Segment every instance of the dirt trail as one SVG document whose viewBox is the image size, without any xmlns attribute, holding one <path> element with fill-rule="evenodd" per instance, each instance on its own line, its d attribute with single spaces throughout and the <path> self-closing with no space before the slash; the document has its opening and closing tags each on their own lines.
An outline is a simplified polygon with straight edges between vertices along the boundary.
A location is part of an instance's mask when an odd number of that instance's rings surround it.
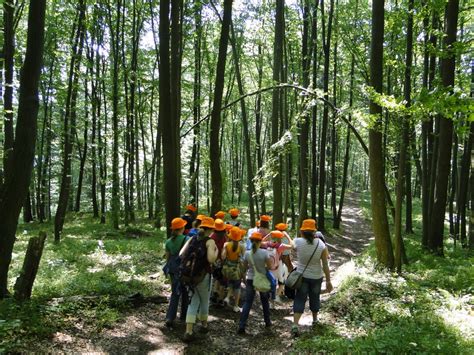
<svg viewBox="0 0 474 355">
<path fill-rule="evenodd" d="M 119 324 L 98 334 L 91 334 L 84 330 L 77 330 L 76 335 L 57 333 L 50 350 L 89 352 L 109 352 L 113 353 L 150 352 L 155 354 L 166 353 L 206 353 L 263 352 L 280 353 L 290 351 L 293 341 L 290 332 L 292 317 L 292 302 L 279 304 L 271 313 L 273 325 L 270 331 L 264 328 L 263 317 L 260 303 L 257 296 L 248 321 L 247 336 L 236 335 L 237 326 L 240 315 L 227 308 L 211 308 L 209 320 L 209 333 L 188 346 L 182 342 L 185 325 L 179 322 L 174 330 L 169 330 L 163 326 L 167 305 L 157 305 L 151 304 L 129 311 Z M 326 237 L 330 249 L 333 283 L 336 289 L 342 277 L 338 273 L 350 259 L 360 253 L 370 243 L 371 231 L 370 226 L 364 218 L 358 203 L 359 198 L 358 194 L 349 194 L 346 198 L 346 205 L 343 210 L 342 219 L 342 227 L 339 233 Z M 303 331 L 310 331 L 311 317 L 308 311 L 302 318 Z M 331 295 L 323 295 L 321 300 L 327 299 Z"/>
</svg>

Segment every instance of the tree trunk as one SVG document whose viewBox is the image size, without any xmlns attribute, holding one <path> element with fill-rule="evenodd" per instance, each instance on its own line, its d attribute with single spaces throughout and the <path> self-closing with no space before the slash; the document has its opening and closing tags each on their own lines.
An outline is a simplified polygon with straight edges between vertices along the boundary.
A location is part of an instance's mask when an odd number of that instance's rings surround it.
<svg viewBox="0 0 474 355">
<path fill-rule="evenodd" d="M 331 131 L 331 206 L 333 221 L 333 227 L 336 228 L 337 222 L 336 196 L 336 191 L 337 177 L 336 166 L 338 142 L 337 136 L 336 125 L 336 113 L 334 110 L 332 114 Z M 338 0 L 336 0 L 335 28 L 336 29 L 335 36 L 334 44 L 333 61 L 334 64 L 333 69 L 333 103 L 336 108 L 337 106 L 337 63 L 338 65 L 337 56 L 337 49 L 338 43 L 337 28 L 338 18 L 337 16 Z"/>
<path fill-rule="evenodd" d="M 18 114 L 15 134 L 16 138 L 13 145 L 12 159 L 8 161 L 9 165 L 5 166 L 5 179 L 3 187 L 0 193 L 0 241 L 0 299 L 8 294 L 8 272 L 12 254 L 19 214 L 28 190 L 33 166 L 37 129 L 37 117 L 39 105 L 38 90 L 43 54 L 45 12 L 46 0 L 31 0 L 29 5 L 28 28 L 25 60 L 21 71 L 20 82 Z"/>
<path fill-rule="evenodd" d="M 254 208 L 254 191 L 253 178 L 254 174 L 251 153 L 251 144 L 249 131 L 249 127 L 245 102 L 245 100 L 241 100 L 241 112 L 243 129 L 247 174 L 247 188 L 249 204 L 250 222 L 251 226 L 255 225 L 256 220 Z M 231 29 L 232 41 L 231 41 L 233 57 L 237 82 L 240 96 L 244 96 L 244 89 L 240 70 L 239 59 L 235 34 L 233 25 L 231 22 Z M 238 191 L 242 190 L 240 187 Z"/>
<path fill-rule="evenodd" d="M 402 253 L 404 249 L 403 245 L 402 230 L 402 208 L 404 192 L 404 181 L 408 186 L 411 182 L 405 180 L 405 176 L 407 165 L 407 155 L 409 147 L 409 136 L 410 116 L 402 117 L 401 127 L 402 129 L 402 135 L 400 143 L 400 147 L 398 169 L 395 215 L 395 235 L 394 239 L 395 255 L 395 266 L 398 273 L 401 273 L 402 263 Z M 406 55 L 404 81 L 404 99 L 407 107 L 411 107 L 411 76 L 413 52 L 413 12 L 414 0 L 410 0 L 408 6 L 407 32 L 406 39 Z M 407 203 L 407 209 L 409 207 Z"/>
<path fill-rule="evenodd" d="M 428 248 L 433 252 L 440 255 L 443 254 L 444 219 L 446 207 L 448 180 L 449 177 L 453 130 L 453 120 L 442 116 L 440 119 L 439 142 L 443 142 L 439 145 L 437 158 L 437 165 L 435 183 L 435 193 L 432 212 L 430 218 L 430 223 L 428 244 Z M 445 14 L 446 22 L 446 26 L 444 42 L 444 54 L 441 60 L 441 77 L 443 88 L 448 88 L 454 86 L 455 62 L 455 49 L 457 24 L 459 9 L 459 0 L 449 0 L 446 6 Z"/>
<path fill-rule="evenodd" d="M 4 122 L 3 133 L 4 149 L 3 164 L 4 168 L 9 165 L 9 159 L 11 159 L 14 142 L 14 130 L 13 99 L 13 86 L 15 45 L 14 42 L 14 14 L 15 10 L 13 1 L 4 1 L 3 6 L 3 32 L 4 36 L 3 41 L 3 52 L 5 87 L 3 100 L 4 112 Z"/>
<path fill-rule="evenodd" d="M 84 141 L 82 150 L 82 154 L 80 154 L 80 167 L 78 180 L 77 187 L 77 191 L 75 203 L 75 212 L 80 212 L 80 206 L 82 191 L 83 182 L 85 171 L 85 164 L 87 159 L 88 145 L 88 116 L 86 112 L 86 119 L 83 136 L 83 141 Z"/>
<path fill-rule="evenodd" d="M 325 206 L 326 166 L 327 135 L 329 115 L 329 107 L 326 102 L 324 106 L 321 132 L 320 137 L 320 151 L 319 174 L 318 216 L 318 230 L 325 231 Z M 329 98 L 328 92 L 329 86 L 330 47 L 332 28 L 332 24 L 334 9 L 334 0 L 330 0 L 330 7 L 328 17 L 327 29 L 325 25 L 324 4 L 324 0 L 321 0 L 322 20 L 323 21 L 322 28 L 322 37 L 324 56 L 323 83 L 324 98 L 327 102 Z"/>
<path fill-rule="evenodd" d="M 283 55 L 283 47 L 285 28 L 284 0 L 276 0 L 275 25 L 274 50 L 273 57 L 273 84 L 277 85 L 277 84 L 281 83 L 281 71 Z M 282 177 L 281 160 L 278 152 L 275 152 L 277 161 L 276 172 L 273 176 L 272 182 L 273 196 L 273 219 L 274 223 L 278 223 L 283 220 L 282 205 Z M 271 135 L 271 143 L 274 144 L 279 140 L 280 136 L 281 92 L 279 89 L 274 89 L 272 93 Z"/>
<path fill-rule="evenodd" d="M 195 126 L 201 117 L 201 70 L 202 66 L 201 53 L 202 21 L 201 11 L 202 13 L 202 5 L 200 1 L 195 1 L 194 6 L 195 31 L 196 33 L 194 39 L 194 71 L 193 94 L 193 123 Z M 200 153 L 199 134 L 199 127 L 196 126 L 193 133 L 193 145 L 190 166 L 190 202 L 195 203 L 198 207 L 198 177 L 199 173 L 198 164 L 198 157 Z"/>
<path fill-rule="evenodd" d="M 29 241 L 23 265 L 20 275 L 17 279 L 14 288 L 14 297 L 16 300 L 23 301 L 30 298 L 31 296 L 33 285 L 36 277 L 44 247 L 44 244 L 47 236 L 45 232 L 41 231 L 38 237 L 32 237 Z"/>
<path fill-rule="evenodd" d="M 370 114 L 377 116 L 374 126 L 369 130 L 369 166 L 371 198 L 372 214 L 372 224 L 375 237 L 375 243 L 378 262 L 390 269 L 394 267 L 394 257 L 390 237 L 386 206 L 385 183 L 383 164 L 381 121 L 382 108 L 371 100 L 370 105 Z M 372 25 L 370 67 L 370 71 L 371 85 L 378 93 L 382 93 L 383 71 L 383 49 L 384 27 L 384 0 L 374 0 L 372 3 Z"/>
<path fill-rule="evenodd" d="M 224 11 L 221 31 L 219 45 L 219 51 L 216 71 L 214 97 L 210 125 L 210 144 L 209 151 L 212 192 L 211 211 L 212 216 L 222 207 L 222 178 L 220 166 L 220 150 L 219 137 L 221 121 L 221 110 L 225 78 L 225 70 L 227 49 L 232 12 L 232 0 L 224 0 Z"/>
<path fill-rule="evenodd" d="M 303 220 L 308 218 L 307 208 L 308 180 L 309 169 L 308 168 L 309 161 L 308 157 L 309 125 L 309 114 L 305 114 L 300 123 L 299 148 L 299 163 L 300 191 L 299 216 L 298 225 L 301 225 Z M 302 80 L 303 87 L 307 88 L 309 85 L 309 80 L 311 60 L 311 54 L 309 48 L 309 35 L 310 19 L 309 0 L 305 0 L 303 10 L 303 24 L 302 47 Z"/>
<path fill-rule="evenodd" d="M 85 18 L 86 6 L 84 0 L 81 0 L 78 9 L 78 19 L 74 41 L 72 49 L 72 55 L 69 70 L 68 86 L 65 113 L 64 116 L 64 133 L 63 165 L 59 198 L 54 223 L 54 227 L 55 243 L 60 241 L 66 213 L 71 192 L 71 166 L 73 146 L 73 140 L 76 134 L 76 106 L 78 91 L 78 84 L 83 46 L 85 34 Z"/>
<path fill-rule="evenodd" d="M 33 221 L 32 205 L 31 196 L 30 192 L 28 191 L 26 198 L 23 205 L 23 221 L 26 223 Z"/>
</svg>

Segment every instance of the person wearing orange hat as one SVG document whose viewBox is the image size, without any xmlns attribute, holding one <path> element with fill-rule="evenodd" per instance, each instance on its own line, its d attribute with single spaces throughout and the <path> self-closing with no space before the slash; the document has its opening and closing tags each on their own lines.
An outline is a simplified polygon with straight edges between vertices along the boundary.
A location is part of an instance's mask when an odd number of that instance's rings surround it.
<svg viewBox="0 0 474 355">
<path fill-rule="evenodd" d="M 250 235 L 251 237 L 252 233 L 257 232 L 261 233 L 264 237 L 270 232 L 270 225 L 271 217 L 267 215 L 262 215 L 258 221 L 256 223 L 256 227 L 249 230 L 247 234 L 246 247 L 247 250 L 250 250 L 252 245 L 250 239 Z"/>
<path fill-rule="evenodd" d="M 324 242 L 316 236 L 316 222 L 313 218 L 304 220 L 300 229 L 300 236 L 294 239 L 293 243 L 297 256 L 297 260 L 296 267 L 297 271 L 302 273 L 302 282 L 301 287 L 296 290 L 296 292 L 293 306 L 294 316 L 291 332 L 294 337 L 299 335 L 298 323 L 305 308 L 306 301 L 309 295 L 309 303 L 313 318 L 313 325 L 317 322 L 317 318 L 320 307 L 320 293 L 324 275 L 326 279 L 326 288 L 327 292 L 331 292 L 333 288 L 331 283 L 330 272 L 328 262 L 328 249 Z"/>
<path fill-rule="evenodd" d="M 292 246 L 292 241 L 291 237 L 288 244 L 283 243 L 282 240 L 285 236 L 284 233 L 278 230 L 276 230 L 271 232 L 265 237 L 261 247 L 268 250 L 272 263 L 270 270 L 273 276 L 278 282 L 278 289 L 276 293 L 272 293 L 272 301 L 282 302 L 281 296 L 283 295 L 284 288 L 284 284 L 288 271 L 286 265 L 283 264 L 281 260 L 281 256 L 284 251 L 291 250 Z"/>
<path fill-rule="evenodd" d="M 197 215 L 197 216 L 193 223 L 193 228 L 192 228 L 188 231 L 187 236 L 190 237 L 197 236 L 199 233 L 199 227 L 202 222 L 203 218 L 207 217 L 206 216 L 201 214 L 199 215 Z"/>
<path fill-rule="evenodd" d="M 184 234 L 185 232 L 186 236 L 193 227 L 193 223 L 196 217 L 197 207 L 193 204 L 188 204 L 185 208 L 185 212 L 182 217 L 187 223 L 185 227 L 185 229 Z"/>
<path fill-rule="evenodd" d="M 167 327 L 172 328 L 176 318 L 179 302 L 181 298 L 181 310 L 180 317 L 183 321 L 187 312 L 188 300 L 187 290 L 181 285 L 179 277 L 179 267 L 180 263 L 179 252 L 183 247 L 187 239 L 183 232 L 186 224 L 185 220 L 179 217 L 173 219 L 170 226 L 171 232 L 171 237 L 167 239 L 165 243 L 166 263 L 164 269 L 165 274 L 170 277 L 171 285 L 171 295 L 165 323 Z"/>
<path fill-rule="evenodd" d="M 231 225 L 239 227 L 240 225 L 240 221 L 237 220 L 240 214 L 240 212 L 237 208 L 233 208 L 229 210 L 229 214 L 231 217 L 231 221 L 228 222 L 231 224 Z"/>
<path fill-rule="evenodd" d="M 243 264 L 245 270 L 247 270 L 246 293 L 245 299 L 239 323 L 238 334 L 245 334 L 246 325 L 250 311 L 252 307 L 256 291 L 253 285 L 253 281 L 256 271 L 262 274 L 266 274 L 271 265 L 271 260 L 266 250 L 260 248 L 261 243 L 264 236 L 260 232 L 255 232 L 249 237 L 252 244 L 252 249 L 245 252 Z M 269 292 L 259 292 L 262 306 L 265 324 L 267 328 L 271 327 L 269 297 Z"/>
<path fill-rule="evenodd" d="M 214 282 L 214 293 L 211 297 L 211 301 L 216 304 L 222 306 L 224 305 L 223 301 L 225 296 L 226 281 L 223 276 L 222 271 L 223 266 L 222 261 L 222 252 L 225 244 L 227 240 L 226 235 L 226 227 L 225 222 L 221 219 L 215 219 L 215 229 L 213 234 L 209 237 L 214 240 L 215 243 L 218 250 L 218 256 L 215 264 L 213 268 L 213 272 L 212 274 Z"/>
<path fill-rule="evenodd" d="M 224 262 L 223 273 L 228 282 L 228 292 L 224 302 L 225 304 L 230 305 L 230 299 L 233 293 L 235 303 L 234 304 L 233 311 L 237 313 L 240 312 L 239 306 L 241 282 L 242 277 L 241 272 L 241 258 L 243 257 L 245 250 L 240 244 L 243 234 L 241 229 L 237 227 L 233 227 L 228 234 L 229 241 L 224 244 L 222 255 L 222 259 Z"/>
<path fill-rule="evenodd" d="M 226 213 L 223 211 L 219 211 L 215 214 L 215 218 L 218 219 L 224 220 L 225 216 Z"/>
<path fill-rule="evenodd" d="M 289 273 L 293 270 L 293 265 L 291 261 L 291 251 L 292 250 L 288 249 L 282 252 L 281 258 L 282 262 L 286 265 Z M 285 244 L 290 244 L 290 242 L 291 238 L 287 232 L 288 226 L 287 224 L 283 223 L 279 223 L 275 226 L 278 231 L 281 231 L 284 235 L 284 236 L 281 241 Z"/>
<path fill-rule="evenodd" d="M 204 261 L 204 265 L 202 268 L 204 276 L 198 284 L 192 287 L 192 297 L 187 310 L 186 319 L 186 330 L 183 338 L 185 342 L 191 342 L 194 338 L 193 328 L 197 320 L 200 320 L 202 325 L 201 332 L 207 332 L 208 328 L 209 300 L 210 292 L 212 288 L 211 271 L 211 266 L 216 260 L 218 255 L 218 251 L 214 241 L 210 237 L 215 227 L 214 219 L 208 217 L 203 217 L 199 228 L 199 232 L 198 236 L 189 239 L 181 250 L 180 255 L 184 263 L 189 255 L 193 255 L 193 251 L 205 249 L 206 256 Z"/>
</svg>

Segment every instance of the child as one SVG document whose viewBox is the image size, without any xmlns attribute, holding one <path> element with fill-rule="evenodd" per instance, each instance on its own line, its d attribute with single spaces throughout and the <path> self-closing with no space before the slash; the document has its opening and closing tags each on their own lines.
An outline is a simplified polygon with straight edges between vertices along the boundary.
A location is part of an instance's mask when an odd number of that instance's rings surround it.
<svg viewBox="0 0 474 355">
<path fill-rule="evenodd" d="M 189 231 L 192 227 L 194 221 L 196 217 L 196 213 L 197 209 L 193 204 L 190 204 L 185 207 L 185 212 L 181 219 L 183 219 L 187 222 L 185 228 L 185 232 L 184 230 L 185 235 L 188 234 Z"/>
<path fill-rule="evenodd" d="M 289 244 L 282 243 L 282 239 L 284 236 L 283 232 L 277 230 L 272 232 L 264 238 L 261 247 L 268 250 L 272 262 L 271 265 L 270 270 L 274 277 L 278 282 L 278 287 L 277 294 L 272 298 L 277 302 L 281 302 L 281 296 L 284 290 L 284 275 L 283 264 L 280 259 L 283 252 L 292 248 L 292 239 L 288 236 L 289 240 Z"/>
<path fill-rule="evenodd" d="M 281 256 L 281 261 L 285 264 L 287 268 L 289 274 L 293 269 L 293 263 L 292 265 L 290 254 L 291 256 L 291 250 L 289 249 L 285 249 L 287 250 L 284 250 Z M 284 244 L 291 244 L 290 242 L 291 238 L 287 232 L 288 225 L 284 223 L 279 223 L 275 226 L 277 230 L 281 231 L 284 235 L 281 241 Z"/>
<path fill-rule="evenodd" d="M 165 325 L 170 328 L 172 328 L 176 318 L 179 301 L 181 297 L 181 311 L 180 318 L 184 321 L 187 310 L 188 302 L 187 290 L 181 285 L 178 274 L 180 261 L 179 257 L 179 253 L 187 239 L 183 233 L 187 222 L 181 218 L 174 218 L 171 224 L 172 236 L 165 242 L 166 262 L 166 274 L 170 277 L 172 290 L 168 310 L 166 316 L 166 321 Z"/>
<path fill-rule="evenodd" d="M 228 292 L 224 302 L 225 304 L 230 305 L 230 298 L 233 293 L 235 303 L 233 309 L 236 313 L 240 312 L 239 306 L 241 282 L 240 267 L 240 259 L 243 257 L 245 250 L 240 244 L 240 240 L 242 239 L 242 230 L 237 227 L 233 227 L 228 234 L 230 241 L 225 243 L 222 253 L 222 259 L 224 263 L 224 269 L 228 268 L 233 271 L 228 274 L 236 274 L 231 277 L 224 271 L 224 275 L 227 279 L 228 283 Z"/>
<path fill-rule="evenodd" d="M 250 237 L 252 245 L 252 249 L 246 252 L 244 258 L 244 269 L 247 269 L 247 282 L 245 302 L 242 311 L 239 324 L 238 334 L 245 334 L 245 329 L 249 314 L 252 306 L 256 291 L 253 285 L 253 281 L 256 271 L 265 274 L 267 269 L 271 266 L 271 261 L 267 251 L 260 248 L 261 242 L 263 238 L 263 235 L 255 231 Z M 259 292 L 262 305 L 265 324 L 266 328 L 271 327 L 269 303 L 269 292 Z"/>
<path fill-rule="evenodd" d="M 228 223 L 232 224 L 231 225 L 239 227 L 240 226 L 240 222 L 237 219 L 240 213 L 240 212 L 237 208 L 233 208 L 229 210 L 229 213 L 231 217 L 231 221 L 229 222 Z"/>
<path fill-rule="evenodd" d="M 215 243 L 217 247 L 218 251 L 218 255 L 216 264 L 213 271 L 214 287 L 214 292 L 217 293 L 217 299 L 213 296 L 213 301 L 219 303 L 217 304 L 223 305 L 223 301 L 225 292 L 226 283 L 224 278 L 222 274 L 222 254 L 224 246 L 227 240 L 226 235 L 226 229 L 224 221 L 220 219 L 215 219 L 215 231 L 210 237 Z"/>
<path fill-rule="evenodd" d="M 204 242 L 206 252 L 205 267 L 202 269 L 205 270 L 205 277 L 195 286 L 191 301 L 188 307 L 186 318 L 186 330 L 184 336 L 184 342 L 191 342 L 194 338 L 193 330 L 196 320 L 201 320 L 202 324 L 201 332 L 206 333 L 208 330 L 209 299 L 212 282 L 210 276 L 211 266 L 217 258 L 218 251 L 214 241 L 209 238 L 215 226 L 212 218 L 208 217 L 204 217 L 199 229 L 199 235 L 196 237 L 188 239 L 184 247 L 181 249 L 180 256 L 186 260 L 186 256 L 193 251 L 192 247 L 197 245 L 201 246 Z"/>
</svg>

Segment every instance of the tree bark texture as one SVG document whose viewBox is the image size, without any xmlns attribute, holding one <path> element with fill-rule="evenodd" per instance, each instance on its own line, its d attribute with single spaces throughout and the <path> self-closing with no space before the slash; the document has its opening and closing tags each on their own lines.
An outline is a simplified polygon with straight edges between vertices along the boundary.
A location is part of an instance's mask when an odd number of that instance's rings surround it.
<svg viewBox="0 0 474 355">
<path fill-rule="evenodd" d="M 210 145 L 209 149 L 210 167 L 212 193 L 211 210 L 211 216 L 221 209 L 222 205 L 222 175 L 220 165 L 220 149 L 219 136 L 221 125 L 221 108 L 222 104 L 225 79 L 225 68 L 226 62 L 228 41 L 230 30 L 232 11 L 232 0 L 224 0 L 224 11 L 221 31 L 219 43 L 219 48 L 215 80 L 213 105 L 210 124 Z"/>
<path fill-rule="evenodd" d="M 385 190 L 385 185 L 381 123 L 382 108 L 371 100 L 370 105 L 370 114 L 375 115 L 376 119 L 372 128 L 369 129 L 369 166 L 372 214 L 372 223 L 375 240 L 376 250 L 378 262 L 390 269 L 394 267 L 394 259 L 388 223 Z M 383 49 L 384 27 L 384 0 L 374 0 L 372 3 L 372 29 L 371 40 L 370 71 L 371 85 L 378 93 L 382 93 L 383 71 Z"/>
<path fill-rule="evenodd" d="M 4 187 L 0 192 L 0 239 L 0 297 L 7 295 L 8 276 L 18 219 L 22 205 L 28 191 L 34 159 L 37 130 L 37 117 L 39 106 L 38 89 L 43 55 L 45 14 L 46 0 L 31 0 L 29 5 L 28 28 L 25 60 L 21 71 L 20 82 L 18 115 L 15 133 L 16 138 L 13 146 L 12 159 L 6 167 Z"/>
</svg>

